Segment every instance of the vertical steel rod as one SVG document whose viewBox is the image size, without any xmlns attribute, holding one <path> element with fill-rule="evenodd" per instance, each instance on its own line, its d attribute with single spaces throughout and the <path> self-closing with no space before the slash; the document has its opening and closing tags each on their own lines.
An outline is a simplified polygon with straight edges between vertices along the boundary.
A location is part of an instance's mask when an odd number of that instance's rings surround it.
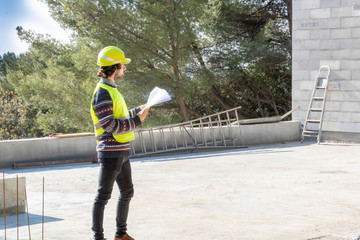
<svg viewBox="0 0 360 240">
<path fill-rule="evenodd" d="M 26 187 L 25 188 L 25 195 L 26 209 L 27 213 L 28 227 L 29 236 L 29 240 L 31 240 L 31 236 L 30 225 L 29 215 L 28 206 L 27 196 Z"/>
<path fill-rule="evenodd" d="M 4 208 L 4 234 L 5 240 L 6 240 L 6 207 L 5 192 L 5 182 L 4 169 L 3 171 L 3 192 Z"/>
<path fill-rule="evenodd" d="M 44 176 L 43 179 L 43 187 L 42 191 L 43 189 L 42 194 L 42 240 L 44 239 L 44 193 L 45 189 L 44 184 Z"/>
<path fill-rule="evenodd" d="M 19 203 L 18 196 L 18 175 L 16 175 L 16 187 L 17 191 L 16 189 L 17 201 L 17 206 L 16 204 L 17 208 L 17 240 L 19 240 L 19 214 L 18 201 Z"/>
</svg>

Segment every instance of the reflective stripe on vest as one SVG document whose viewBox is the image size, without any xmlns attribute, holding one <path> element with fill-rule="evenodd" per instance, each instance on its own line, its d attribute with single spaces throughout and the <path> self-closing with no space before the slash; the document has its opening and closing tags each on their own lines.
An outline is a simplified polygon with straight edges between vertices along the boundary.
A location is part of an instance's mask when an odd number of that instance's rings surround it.
<svg viewBox="0 0 360 240">
<path fill-rule="evenodd" d="M 113 102 L 113 109 L 114 119 L 118 119 L 123 120 L 128 119 L 130 118 L 128 109 L 127 108 L 125 101 L 119 91 L 115 88 L 109 86 L 105 84 L 102 84 L 98 83 L 93 94 L 91 104 L 91 108 L 90 110 L 92 119 L 94 124 L 95 132 L 96 137 L 98 142 L 101 135 L 105 132 L 101 125 L 97 116 L 94 110 L 93 102 L 95 95 L 100 88 L 106 89 L 109 93 Z M 131 129 L 131 131 L 123 132 L 116 134 L 112 134 L 115 139 L 115 140 L 121 143 L 129 142 L 134 140 L 135 138 L 134 133 Z"/>
</svg>

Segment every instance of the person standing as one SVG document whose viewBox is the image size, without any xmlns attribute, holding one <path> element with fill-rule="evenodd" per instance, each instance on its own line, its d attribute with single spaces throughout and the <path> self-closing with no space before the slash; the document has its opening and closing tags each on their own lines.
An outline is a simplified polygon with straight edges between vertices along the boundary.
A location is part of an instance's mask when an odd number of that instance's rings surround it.
<svg viewBox="0 0 360 240">
<path fill-rule="evenodd" d="M 133 129 L 140 126 L 142 122 L 146 117 L 149 109 L 141 110 L 147 105 L 142 105 L 134 109 L 128 110 L 124 99 L 121 94 L 117 89 L 115 81 L 124 78 L 126 69 L 125 65 L 130 63 L 131 59 L 125 58 L 125 54 L 120 48 L 113 46 L 107 46 L 99 52 L 97 65 L 100 66 L 97 76 L 101 79 L 96 87 L 92 97 L 90 113 L 94 124 L 97 143 L 96 149 L 100 164 L 100 168 L 97 193 L 94 201 L 92 215 L 92 230 L 94 234 L 94 240 L 105 240 L 103 227 L 104 213 L 105 206 L 110 198 L 115 181 L 120 191 L 120 195 L 117 203 L 116 222 L 116 231 L 114 240 L 135 240 L 127 232 L 127 220 L 129 209 L 129 204 L 134 192 L 131 173 L 131 167 L 129 159 L 130 151 L 130 142 L 135 139 Z"/>
</svg>

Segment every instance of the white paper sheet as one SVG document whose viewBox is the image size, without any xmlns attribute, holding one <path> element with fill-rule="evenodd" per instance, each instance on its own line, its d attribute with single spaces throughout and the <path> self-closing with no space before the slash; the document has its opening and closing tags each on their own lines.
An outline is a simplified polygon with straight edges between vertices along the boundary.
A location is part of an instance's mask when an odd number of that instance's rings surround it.
<svg viewBox="0 0 360 240">
<path fill-rule="evenodd" d="M 150 93 L 146 106 L 143 110 L 151 107 L 158 104 L 171 100 L 171 97 L 166 90 L 156 87 L 150 92 Z"/>
</svg>

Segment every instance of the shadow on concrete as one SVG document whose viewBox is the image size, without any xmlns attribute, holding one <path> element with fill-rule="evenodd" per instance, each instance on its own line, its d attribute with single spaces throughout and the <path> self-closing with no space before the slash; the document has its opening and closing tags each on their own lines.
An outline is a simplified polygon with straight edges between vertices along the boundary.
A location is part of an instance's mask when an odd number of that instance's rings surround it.
<svg viewBox="0 0 360 240">
<path fill-rule="evenodd" d="M 18 228 L 17 227 L 17 216 L 15 215 L 7 215 L 6 218 L 6 229 Z M 42 224 L 42 217 L 41 215 L 33 214 L 29 213 L 29 219 L 30 225 Z M 26 212 L 21 214 L 19 214 L 19 227 L 29 226 L 28 225 L 28 220 Z M 44 223 L 46 223 L 65 220 L 64 219 L 56 218 L 54 217 L 44 216 Z M 0 230 L 4 230 L 4 216 L 0 214 Z"/>
</svg>

